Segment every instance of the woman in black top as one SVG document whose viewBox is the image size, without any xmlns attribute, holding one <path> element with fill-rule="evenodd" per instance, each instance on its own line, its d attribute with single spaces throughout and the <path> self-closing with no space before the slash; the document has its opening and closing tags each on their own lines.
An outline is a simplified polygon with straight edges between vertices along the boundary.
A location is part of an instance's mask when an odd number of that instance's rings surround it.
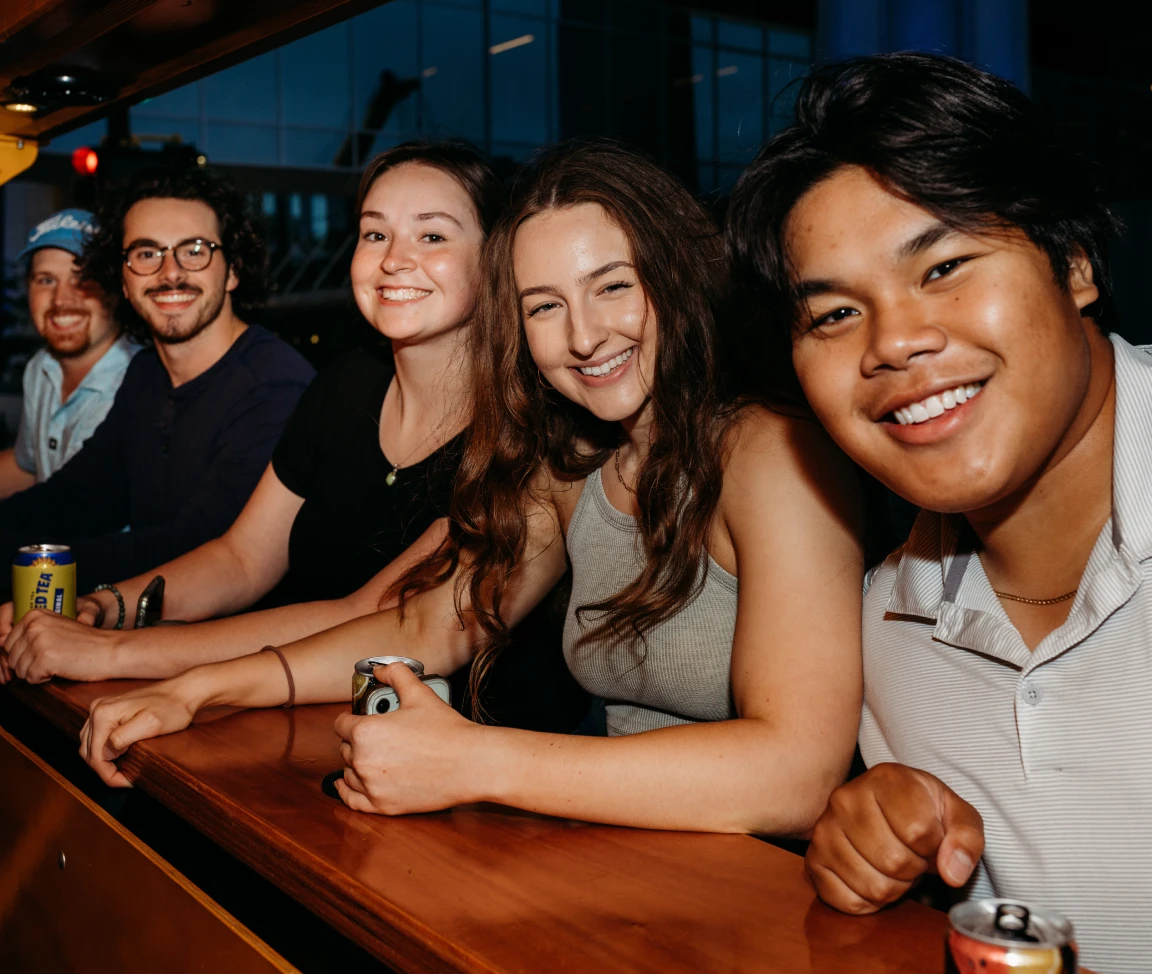
<svg viewBox="0 0 1152 974">
<path fill-rule="evenodd" d="M 198 621 L 238 612 L 258 602 L 276 607 L 192 626 L 111 632 L 120 612 L 115 595 L 106 591 L 80 601 L 80 621 L 91 623 L 102 607 L 104 629 L 90 629 L 59 617 L 14 628 L 7 649 L 18 674 L 37 681 L 55 675 L 84 680 L 130 677 L 163 678 L 197 665 L 252 653 L 266 644 L 288 642 L 377 610 L 382 594 L 399 574 L 439 543 L 472 402 L 464 353 L 477 288 L 480 248 L 499 206 L 499 183 L 489 166 L 469 145 L 408 143 L 379 155 L 366 169 L 359 192 L 360 235 L 350 271 L 359 310 L 390 343 L 390 352 L 355 351 L 342 356 L 316 378 L 289 421 L 269 467 L 235 524 L 224 536 L 117 586 L 130 607 L 155 573 L 166 577 L 164 617 Z M 581 700 L 566 681 L 559 696 L 540 708 L 541 684 L 568 677 L 558 654 L 558 630 L 539 618 L 530 622 L 520 643 L 544 641 L 538 653 L 521 652 L 520 672 L 495 679 L 495 700 L 486 707 L 494 716 L 535 724 L 575 724 Z M 510 704 L 509 696 L 529 701 L 529 710 Z"/>
</svg>

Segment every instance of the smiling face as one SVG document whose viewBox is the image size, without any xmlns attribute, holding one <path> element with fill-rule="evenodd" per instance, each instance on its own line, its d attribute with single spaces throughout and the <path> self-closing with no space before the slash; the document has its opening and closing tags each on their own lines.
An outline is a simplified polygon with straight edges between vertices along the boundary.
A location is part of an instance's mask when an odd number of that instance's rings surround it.
<svg viewBox="0 0 1152 974">
<path fill-rule="evenodd" d="M 1099 297 L 1087 259 L 1075 260 L 1066 290 L 1058 285 L 1046 254 L 1020 233 L 972 236 L 950 230 L 926 210 L 892 195 L 865 170 L 847 167 L 815 186 L 796 204 L 786 224 L 786 244 L 794 273 L 807 297 L 810 320 L 801 323 L 793 344 L 795 368 L 813 409 L 836 441 L 854 460 L 903 497 L 923 507 L 944 512 L 973 512 L 1010 496 L 1065 456 L 1092 422 L 1087 402 L 1090 379 L 1107 359 L 1107 341 L 1080 311 Z"/>
<path fill-rule="evenodd" d="M 72 253 L 60 248 L 42 248 L 31 255 L 27 284 L 29 311 L 35 328 L 57 358 L 82 356 L 89 351 L 107 347 L 116 338 L 117 330 L 103 294 L 97 285 L 81 280 L 78 266 Z"/>
<path fill-rule="evenodd" d="M 604 421 L 623 421 L 635 416 L 645 407 L 650 393 L 656 350 L 656 321 L 632 262 L 631 248 L 624 232 L 596 204 L 582 204 L 568 208 L 550 210 L 528 219 L 517 232 L 514 244 L 514 272 L 526 337 L 533 358 L 543 378 L 567 398 L 583 406 Z"/>
<path fill-rule="evenodd" d="M 469 322 L 475 305 L 483 231 L 469 194 L 453 176 L 432 166 L 408 162 L 384 172 L 369 188 L 360 216 L 360 235 L 351 266 L 352 287 L 359 309 L 374 328 L 394 342 L 417 344 L 457 331 Z"/>
<path fill-rule="evenodd" d="M 156 273 L 140 276 L 125 264 L 122 274 L 124 294 L 138 314 L 147 322 L 155 340 L 167 344 L 179 344 L 194 338 L 230 310 L 230 293 L 239 283 L 222 250 L 216 252 L 205 270 L 189 271 L 180 267 L 169 249 Z M 203 201 L 167 198 L 149 198 L 136 203 L 125 213 L 122 247 L 126 249 L 142 246 L 170 248 L 183 241 L 199 239 L 221 244 L 220 229 L 215 211 Z"/>
</svg>

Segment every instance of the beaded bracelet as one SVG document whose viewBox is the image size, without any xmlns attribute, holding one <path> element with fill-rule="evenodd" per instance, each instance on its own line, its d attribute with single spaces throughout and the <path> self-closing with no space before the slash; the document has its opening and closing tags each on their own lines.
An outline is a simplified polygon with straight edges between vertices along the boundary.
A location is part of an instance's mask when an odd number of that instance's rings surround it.
<svg viewBox="0 0 1152 974">
<path fill-rule="evenodd" d="M 93 590 L 93 594 L 102 591 L 109 591 L 114 595 L 117 600 L 118 606 L 118 616 L 117 621 L 113 629 L 118 630 L 123 629 L 126 613 L 124 599 L 117 587 L 112 584 L 103 583 L 96 586 Z"/>
</svg>

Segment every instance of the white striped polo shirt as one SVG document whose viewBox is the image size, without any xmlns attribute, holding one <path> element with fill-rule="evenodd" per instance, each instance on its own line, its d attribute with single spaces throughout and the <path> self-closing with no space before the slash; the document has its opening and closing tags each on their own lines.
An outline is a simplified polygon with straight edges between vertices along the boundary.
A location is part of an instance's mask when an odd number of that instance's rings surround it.
<svg viewBox="0 0 1152 974">
<path fill-rule="evenodd" d="M 1116 390 L 1112 516 L 1096 541 L 1067 620 L 1030 652 L 994 594 L 977 556 L 969 558 L 951 602 L 945 599 L 945 584 L 957 555 L 961 519 L 923 511 L 906 543 L 874 572 L 865 598 L 863 632 L 865 696 L 859 743 L 868 766 L 892 760 L 933 773 L 981 812 L 985 823 L 986 852 L 966 892 L 972 896 L 998 895 L 1034 902 L 1062 912 L 1074 922 L 1083 964 L 1103 974 L 1152 973 L 1152 349 L 1134 347 L 1114 335 Z"/>
</svg>

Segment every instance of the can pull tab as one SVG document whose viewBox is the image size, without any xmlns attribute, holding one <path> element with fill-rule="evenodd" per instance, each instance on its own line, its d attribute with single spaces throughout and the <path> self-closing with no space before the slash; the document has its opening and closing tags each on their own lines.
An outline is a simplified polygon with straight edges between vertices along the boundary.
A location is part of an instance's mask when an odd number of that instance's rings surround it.
<svg viewBox="0 0 1152 974">
<path fill-rule="evenodd" d="M 1006 939 L 1023 942 L 1038 943 L 1039 938 L 1029 933 L 1030 913 L 1027 907 L 1019 904 L 999 904 L 996 909 L 994 924 L 996 931 Z"/>
</svg>

